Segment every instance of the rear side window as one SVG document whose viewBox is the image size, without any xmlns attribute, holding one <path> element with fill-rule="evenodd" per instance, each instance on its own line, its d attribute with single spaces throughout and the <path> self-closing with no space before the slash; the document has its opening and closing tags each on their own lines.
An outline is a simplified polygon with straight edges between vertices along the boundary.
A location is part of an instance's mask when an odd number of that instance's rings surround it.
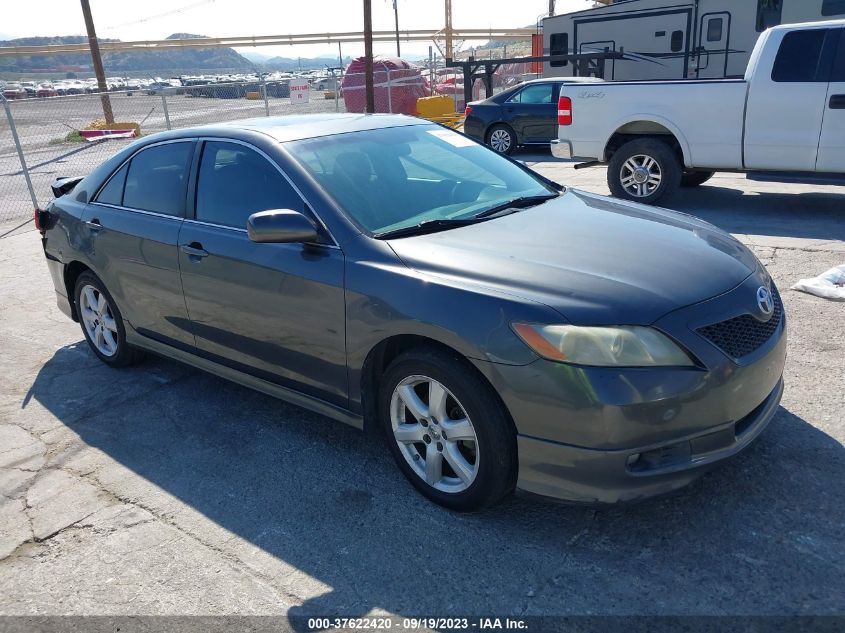
<svg viewBox="0 0 845 633">
<path fill-rule="evenodd" d="M 569 33 L 553 33 L 550 38 L 550 55 L 567 55 L 569 52 Z M 568 60 L 559 60 L 557 61 L 551 61 L 549 66 L 556 67 L 564 67 L 568 65 Z"/>
<path fill-rule="evenodd" d="M 112 176 L 104 187 L 100 191 L 95 201 L 104 204 L 119 206 L 123 205 L 123 196 L 124 186 L 128 170 L 128 164 L 126 164 Z"/>
<path fill-rule="evenodd" d="M 757 32 L 761 32 L 771 27 L 776 26 L 781 24 L 782 20 L 783 0 L 758 0 L 756 27 Z"/>
<path fill-rule="evenodd" d="M 772 75 L 773 82 L 792 82 L 803 83 L 821 81 L 828 82 L 828 77 L 818 78 L 822 51 L 827 33 L 826 29 L 795 31 L 786 34 L 779 49 L 775 62 Z"/>
<path fill-rule="evenodd" d="M 830 81 L 838 83 L 845 82 L 845 30 L 843 30 L 839 38 L 838 48 L 832 70 L 831 78 Z"/>
<path fill-rule="evenodd" d="M 197 189 L 196 218 L 204 222 L 245 229 L 250 215 L 259 211 L 279 209 L 305 210 L 304 202 L 293 188 L 269 161 L 253 150 L 238 144 L 214 141 L 205 142 L 200 165 Z"/>
<path fill-rule="evenodd" d="M 553 88 L 551 84 L 534 84 L 526 87 L 511 97 L 508 102 L 512 103 L 533 104 L 548 104 L 552 103 L 552 90 Z"/>
<path fill-rule="evenodd" d="M 845 0 L 823 0 L 821 16 L 830 16 L 845 15 Z"/>
<path fill-rule="evenodd" d="M 123 199 L 123 206 L 130 208 L 155 212 L 167 215 L 180 216 L 184 214 L 186 187 L 193 142 L 176 142 L 154 146 L 143 150 L 133 157 L 130 163 L 126 180 Z"/>
</svg>

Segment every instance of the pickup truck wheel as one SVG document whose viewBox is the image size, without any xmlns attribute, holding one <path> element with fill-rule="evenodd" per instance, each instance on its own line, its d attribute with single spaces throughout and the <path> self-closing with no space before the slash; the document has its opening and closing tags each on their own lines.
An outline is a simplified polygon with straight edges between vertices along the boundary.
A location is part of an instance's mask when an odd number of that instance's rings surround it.
<svg viewBox="0 0 845 633">
<path fill-rule="evenodd" d="M 682 173 L 682 163 L 667 144 L 652 138 L 644 138 L 631 141 L 619 148 L 611 159 L 608 168 L 608 186 L 615 197 L 647 204 L 654 204 L 668 194 L 676 190 L 680 185 Z"/>
<path fill-rule="evenodd" d="M 434 502 L 453 510 L 472 511 L 491 506 L 513 490 L 516 481 L 517 451 L 515 432 L 503 405 L 489 385 L 460 357 L 437 349 L 420 348 L 406 351 L 392 362 L 380 381 L 378 402 L 379 414 L 390 450 L 399 468 L 417 490 Z"/>
<path fill-rule="evenodd" d="M 74 295 L 79 319 L 85 338 L 94 354 L 103 362 L 113 367 L 120 367 L 137 363 L 143 356 L 143 352 L 128 345 L 125 334 L 125 328 L 122 316 L 114 300 L 100 279 L 91 272 L 87 271 L 80 274 L 76 282 Z"/>
<path fill-rule="evenodd" d="M 494 151 L 507 155 L 511 154 L 517 143 L 516 135 L 513 130 L 509 126 L 502 124 L 497 124 L 490 129 L 487 135 L 487 143 Z"/>
<path fill-rule="evenodd" d="M 689 172 L 684 172 L 681 178 L 680 186 L 684 188 L 688 188 L 700 186 L 711 179 L 716 173 L 712 171 L 693 171 Z"/>
</svg>

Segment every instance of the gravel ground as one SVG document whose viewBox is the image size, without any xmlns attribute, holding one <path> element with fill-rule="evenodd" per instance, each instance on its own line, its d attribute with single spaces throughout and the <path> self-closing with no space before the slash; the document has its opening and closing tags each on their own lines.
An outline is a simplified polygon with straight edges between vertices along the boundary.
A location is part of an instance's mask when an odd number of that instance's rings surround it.
<svg viewBox="0 0 845 633">
<path fill-rule="evenodd" d="M 383 612 L 400 615 L 492 614 L 521 616 L 559 614 L 845 615 L 845 423 L 845 305 L 786 290 L 796 280 L 845 262 L 842 190 L 753 184 L 738 176 L 718 176 L 713 183 L 668 203 L 739 234 L 767 265 L 782 290 L 790 324 L 785 395 L 780 410 L 769 428 L 745 453 L 674 496 L 610 510 L 570 507 L 515 497 L 490 511 L 467 515 L 455 514 L 425 502 L 399 474 L 380 442 L 340 424 L 178 364 L 154 358 L 132 369 L 112 370 L 99 363 L 86 348 L 79 327 L 58 312 L 37 235 L 26 227 L 0 238 L 0 370 L 0 614 L 287 614 L 358 615 Z M 576 172 L 540 153 L 518 156 L 558 180 L 605 192 L 601 169 Z"/>
</svg>

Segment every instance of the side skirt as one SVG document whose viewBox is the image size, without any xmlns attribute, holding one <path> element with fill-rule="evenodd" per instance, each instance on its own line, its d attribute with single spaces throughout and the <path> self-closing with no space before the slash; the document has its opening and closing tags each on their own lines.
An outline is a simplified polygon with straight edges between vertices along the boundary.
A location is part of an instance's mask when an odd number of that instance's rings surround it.
<svg viewBox="0 0 845 633">
<path fill-rule="evenodd" d="M 363 417 L 335 405 L 263 379 L 154 340 L 139 334 L 130 325 L 126 330 L 127 341 L 130 345 L 147 351 L 188 365 L 303 408 L 339 421 L 362 430 L 364 426 Z"/>
</svg>

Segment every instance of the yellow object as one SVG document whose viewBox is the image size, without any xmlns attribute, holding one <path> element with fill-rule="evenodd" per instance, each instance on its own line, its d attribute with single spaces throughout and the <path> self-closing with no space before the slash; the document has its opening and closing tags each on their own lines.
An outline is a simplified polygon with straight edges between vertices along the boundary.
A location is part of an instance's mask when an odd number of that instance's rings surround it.
<svg viewBox="0 0 845 633">
<path fill-rule="evenodd" d="M 437 96 L 422 97 L 417 100 L 417 116 L 428 119 L 447 115 L 451 115 L 455 113 L 455 102 L 452 96 L 446 95 L 435 95 Z"/>
<path fill-rule="evenodd" d="M 137 138 L 141 136 L 140 124 L 133 122 L 116 122 L 108 125 L 104 119 L 96 119 L 88 124 L 84 129 L 87 130 L 124 130 L 135 129 Z"/>
<path fill-rule="evenodd" d="M 261 98 L 261 93 L 258 91 L 252 91 L 246 93 L 246 99 L 253 100 L 260 100 Z"/>
</svg>

